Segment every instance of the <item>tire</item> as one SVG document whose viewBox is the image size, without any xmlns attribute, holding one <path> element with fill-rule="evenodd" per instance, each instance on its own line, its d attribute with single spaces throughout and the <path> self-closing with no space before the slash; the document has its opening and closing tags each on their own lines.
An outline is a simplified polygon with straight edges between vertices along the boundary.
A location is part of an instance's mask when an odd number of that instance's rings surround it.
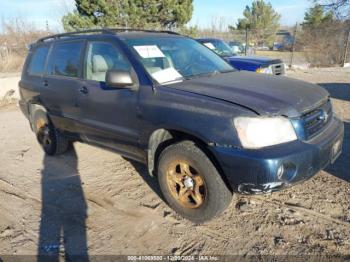
<svg viewBox="0 0 350 262">
<path fill-rule="evenodd" d="M 158 164 L 158 179 L 161 190 L 168 205 L 183 217 L 196 223 L 201 223 L 211 219 L 226 209 L 232 199 L 232 194 L 230 190 L 226 185 L 219 173 L 211 161 L 202 150 L 191 141 L 184 141 L 169 146 L 160 154 Z"/>
<path fill-rule="evenodd" d="M 62 136 L 59 132 L 54 126 L 50 120 L 46 112 L 40 109 L 35 112 L 33 119 L 33 129 L 36 135 L 38 141 L 41 146 L 46 154 L 52 156 L 62 154 L 67 151 L 69 147 L 69 143 L 68 139 Z"/>
</svg>

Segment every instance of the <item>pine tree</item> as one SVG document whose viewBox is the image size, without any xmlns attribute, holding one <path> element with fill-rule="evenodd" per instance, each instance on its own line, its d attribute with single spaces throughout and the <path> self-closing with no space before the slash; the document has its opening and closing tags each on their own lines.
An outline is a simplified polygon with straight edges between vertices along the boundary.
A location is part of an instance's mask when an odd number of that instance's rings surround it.
<svg viewBox="0 0 350 262">
<path fill-rule="evenodd" d="M 334 14 L 331 12 L 325 12 L 324 7 L 318 4 L 311 8 L 305 13 L 303 26 L 318 26 L 322 24 L 322 23 L 326 23 L 330 22 L 334 20 Z"/>
<path fill-rule="evenodd" d="M 253 2 L 251 7 L 247 6 L 243 12 L 244 18 L 238 20 L 237 29 L 242 30 L 248 29 L 252 30 L 251 35 L 253 39 L 251 40 L 258 44 L 265 44 L 272 45 L 276 34 L 280 26 L 280 20 L 281 16 L 275 11 L 270 3 L 267 3 L 263 0 L 257 0 Z"/>
<path fill-rule="evenodd" d="M 75 30 L 94 27 L 123 27 L 146 28 L 180 28 L 186 24 L 191 19 L 193 10 L 193 0 L 165 0 L 161 1 L 155 0 L 75 0 L 76 4 L 76 10 L 73 12 L 66 15 L 62 18 L 63 26 L 66 31 L 70 31 Z"/>
</svg>

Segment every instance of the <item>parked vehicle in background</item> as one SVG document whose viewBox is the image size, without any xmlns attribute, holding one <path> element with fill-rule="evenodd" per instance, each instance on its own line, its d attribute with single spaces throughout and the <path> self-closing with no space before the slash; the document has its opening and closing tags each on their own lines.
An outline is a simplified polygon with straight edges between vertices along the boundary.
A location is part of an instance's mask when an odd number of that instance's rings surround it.
<svg viewBox="0 0 350 262">
<path fill-rule="evenodd" d="M 292 36 L 291 32 L 290 32 L 287 30 L 279 30 L 276 34 L 276 36 L 275 41 L 273 46 L 273 50 L 278 51 L 291 51 L 293 44 L 294 40 L 294 36 Z"/>
<path fill-rule="evenodd" d="M 283 51 L 284 49 L 284 44 L 279 42 L 275 42 L 273 46 L 273 51 Z"/>
<path fill-rule="evenodd" d="M 337 159 L 341 152 L 344 130 L 343 123 L 334 115 L 328 92 L 316 85 L 286 78 L 274 77 L 235 70 L 224 60 L 207 48 L 190 38 L 171 32 L 146 31 L 130 29 L 103 29 L 55 35 L 43 38 L 32 44 L 24 66 L 20 83 L 20 106 L 45 153 L 52 156 L 67 152 L 71 143 L 78 141 L 113 150 L 124 156 L 146 164 L 151 176 L 156 176 L 165 199 L 172 208 L 184 217 L 195 222 L 202 222 L 210 219 L 222 212 L 230 203 L 234 192 L 252 194 L 276 191 L 308 179 Z"/>
<path fill-rule="evenodd" d="M 196 40 L 209 48 L 222 57 L 227 61 L 234 67 L 239 70 L 253 71 L 259 73 L 274 75 L 285 75 L 285 66 L 281 59 L 274 59 L 261 57 L 251 56 L 239 56 L 233 52 L 227 43 L 222 40 L 218 39 L 210 38 L 201 38 Z"/>
<path fill-rule="evenodd" d="M 234 54 L 241 54 L 245 52 L 245 45 L 238 41 L 230 41 L 227 43 L 232 50 Z"/>
<path fill-rule="evenodd" d="M 258 51 L 268 51 L 271 49 L 267 46 L 263 45 L 258 45 L 260 46 L 256 46 L 255 49 Z"/>
</svg>

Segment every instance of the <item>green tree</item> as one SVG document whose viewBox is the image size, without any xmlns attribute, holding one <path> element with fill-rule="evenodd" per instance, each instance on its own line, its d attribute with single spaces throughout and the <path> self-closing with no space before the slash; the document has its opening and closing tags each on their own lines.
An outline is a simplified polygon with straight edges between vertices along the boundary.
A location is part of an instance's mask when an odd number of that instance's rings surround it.
<svg viewBox="0 0 350 262">
<path fill-rule="evenodd" d="M 198 37 L 199 31 L 198 26 L 194 25 L 196 26 L 183 26 L 178 29 L 177 32 L 183 35 L 184 35 L 195 38 Z"/>
<path fill-rule="evenodd" d="M 333 21 L 334 19 L 334 15 L 332 11 L 327 12 L 326 13 L 324 7 L 318 4 L 315 5 L 315 6 L 309 9 L 308 10 L 305 14 L 304 19 L 303 26 L 318 26 L 324 23 L 328 23 Z"/>
<path fill-rule="evenodd" d="M 237 27 L 238 30 L 243 30 L 247 29 L 247 28 L 251 30 L 251 35 L 250 40 L 257 44 L 265 44 L 272 45 L 276 34 L 280 26 L 280 20 L 281 16 L 275 11 L 270 3 L 267 3 L 263 0 L 257 0 L 253 2 L 251 7 L 247 6 L 243 12 L 244 18 L 238 20 Z M 232 25 L 230 28 L 233 29 Z"/>
<path fill-rule="evenodd" d="M 94 27 L 120 27 L 149 28 L 181 28 L 191 19 L 193 11 L 193 0 L 165 0 L 161 1 L 155 0 L 75 0 L 76 10 L 73 12 L 69 13 L 62 18 L 63 28 L 68 31 Z"/>
</svg>

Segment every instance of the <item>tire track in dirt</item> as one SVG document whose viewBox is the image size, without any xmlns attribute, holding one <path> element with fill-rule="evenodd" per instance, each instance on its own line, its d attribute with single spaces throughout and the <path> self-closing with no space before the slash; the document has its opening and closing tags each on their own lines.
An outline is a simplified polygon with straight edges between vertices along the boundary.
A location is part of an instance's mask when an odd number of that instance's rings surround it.
<svg viewBox="0 0 350 262">
<path fill-rule="evenodd" d="M 21 193 L 16 190 L 13 185 L 6 181 L 2 179 L 0 181 L 0 192 L 1 192 L 8 195 L 18 198 L 24 201 L 26 201 L 28 197 Z"/>
<path fill-rule="evenodd" d="M 27 204 L 32 206 L 32 208 L 37 209 L 41 208 L 41 200 L 38 199 L 34 197 L 27 193 L 22 193 L 18 191 L 21 189 L 17 189 L 15 186 L 3 179 L 0 179 L 0 194 L 2 193 L 12 197 L 14 197 L 22 202 L 24 202 Z"/>
<path fill-rule="evenodd" d="M 311 216 L 330 222 L 337 223 L 337 224 L 345 227 L 349 230 L 350 230 L 350 223 L 345 222 L 339 219 L 333 218 L 313 210 L 307 208 L 295 203 L 281 201 L 277 199 L 273 199 L 269 200 L 262 197 L 254 196 L 254 200 L 258 200 L 262 203 L 267 203 L 272 204 L 272 205 L 281 207 L 290 208 L 305 214 Z"/>
</svg>

